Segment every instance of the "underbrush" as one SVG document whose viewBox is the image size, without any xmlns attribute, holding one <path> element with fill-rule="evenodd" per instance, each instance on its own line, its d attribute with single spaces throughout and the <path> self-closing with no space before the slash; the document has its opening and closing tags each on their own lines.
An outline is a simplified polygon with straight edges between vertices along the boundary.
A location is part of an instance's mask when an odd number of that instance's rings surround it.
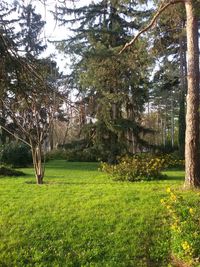
<svg viewBox="0 0 200 267">
<path fill-rule="evenodd" d="M 71 162 L 96 162 L 97 160 L 97 154 L 95 150 L 91 148 L 85 148 L 81 150 L 79 149 L 59 149 L 53 150 L 47 153 L 46 156 L 46 160 L 49 161 L 49 160 L 62 159 Z"/>
<path fill-rule="evenodd" d="M 167 168 L 179 167 L 184 165 L 184 161 L 174 158 L 171 154 L 163 155 L 154 155 L 146 153 L 147 154 L 138 154 L 131 157 L 127 156 L 120 158 L 118 164 L 113 165 L 106 163 L 101 163 L 101 170 L 107 173 L 115 180 L 126 181 L 146 181 L 158 179 L 161 179 L 165 177 L 161 172 Z"/>
<path fill-rule="evenodd" d="M 11 166 L 15 168 L 22 167 L 26 167 L 31 165 L 32 163 L 32 158 L 30 148 L 25 144 L 21 142 L 18 142 L 14 141 L 1 146 L 0 147 L 0 160 L 2 164 L 5 164 Z"/>
</svg>

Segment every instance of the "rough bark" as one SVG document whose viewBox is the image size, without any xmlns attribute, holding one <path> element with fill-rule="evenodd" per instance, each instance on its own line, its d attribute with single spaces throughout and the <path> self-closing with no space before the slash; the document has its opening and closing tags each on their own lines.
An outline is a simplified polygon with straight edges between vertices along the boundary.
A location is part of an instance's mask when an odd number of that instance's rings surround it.
<svg viewBox="0 0 200 267">
<path fill-rule="evenodd" d="M 187 36 L 187 51 L 188 71 L 187 80 L 188 84 L 187 101 L 186 124 L 185 154 L 185 187 L 189 188 L 196 187 L 200 186 L 199 165 L 198 151 L 199 143 L 199 58 L 198 35 L 198 22 L 195 12 L 192 0 L 186 0 L 185 3 L 187 22 L 186 30 Z"/>
</svg>

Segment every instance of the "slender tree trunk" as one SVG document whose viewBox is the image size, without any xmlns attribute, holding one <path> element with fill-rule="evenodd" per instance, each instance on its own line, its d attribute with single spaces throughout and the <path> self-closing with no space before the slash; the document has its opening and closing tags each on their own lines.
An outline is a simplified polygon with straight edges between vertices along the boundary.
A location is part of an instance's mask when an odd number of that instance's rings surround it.
<svg viewBox="0 0 200 267">
<path fill-rule="evenodd" d="M 49 140 L 50 150 L 52 151 L 54 148 L 54 124 L 53 122 L 50 128 L 49 135 Z"/>
<path fill-rule="evenodd" d="M 186 41 L 185 37 L 181 36 L 179 40 L 180 48 L 180 91 L 179 110 L 179 133 L 178 137 L 179 145 L 179 153 L 182 158 L 184 158 L 185 144 L 185 132 L 186 128 L 185 115 L 185 99 L 187 84 L 186 77 L 187 73 L 186 50 Z"/>
<path fill-rule="evenodd" d="M 185 187 L 189 188 L 196 187 L 200 186 L 200 182 L 199 169 L 200 168 L 198 155 L 199 139 L 199 77 L 199 58 L 198 35 L 198 22 L 195 12 L 192 0 L 186 0 L 185 4 L 187 19 L 187 25 L 186 29 L 187 35 L 187 50 L 188 72 L 187 79 L 188 83 L 187 102 L 186 125 L 185 153 Z"/>
<path fill-rule="evenodd" d="M 173 149 L 174 146 L 174 105 L 173 98 L 172 96 L 171 103 L 171 143 Z"/>
<path fill-rule="evenodd" d="M 164 143 L 163 144 L 165 148 L 167 144 L 167 106 L 165 106 L 165 110 L 164 121 Z"/>
<path fill-rule="evenodd" d="M 160 143 L 158 138 L 157 144 L 160 145 L 160 144 L 163 145 L 164 143 L 164 126 L 163 119 L 161 116 L 161 125 L 160 123 L 161 127 L 161 131 L 160 129 L 161 135 L 161 141 Z"/>
<path fill-rule="evenodd" d="M 42 161 L 42 153 L 41 144 L 37 145 L 32 144 L 32 154 L 33 162 L 35 173 L 36 180 L 37 184 L 43 184 L 44 171 L 44 167 Z"/>
</svg>

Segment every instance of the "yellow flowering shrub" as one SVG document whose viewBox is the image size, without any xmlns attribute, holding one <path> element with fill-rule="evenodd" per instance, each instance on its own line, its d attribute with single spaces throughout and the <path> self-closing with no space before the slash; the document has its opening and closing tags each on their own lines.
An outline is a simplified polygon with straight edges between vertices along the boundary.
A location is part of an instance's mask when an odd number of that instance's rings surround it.
<svg viewBox="0 0 200 267">
<path fill-rule="evenodd" d="M 163 175 L 161 173 L 162 170 L 173 167 L 179 167 L 184 165 L 184 161 L 176 159 L 173 155 L 167 154 L 158 155 L 147 153 L 143 153 L 132 156 L 125 156 L 119 159 L 119 163 L 115 165 L 111 165 L 107 163 L 101 163 L 101 169 L 109 174 L 113 178 L 116 180 L 127 181 L 133 181 L 150 180 L 163 178 Z"/>
<path fill-rule="evenodd" d="M 185 161 L 181 159 L 180 159 L 174 154 L 163 154 L 159 156 L 159 157 L 163 159 L 167 168 L 175 168 L 184 167 L 185 163 Z"/>
<path fill-rule="evenodd" d="M 199 201 L 190 203 L 183 197 L 176 194 L 169 188 L 167 188 L 167 195 L 166 199 L 161 199 L 162 206 L 163 204 L 166 209 L 167 217 L 169 218 L 171 235 L 171 246 L 172 254 L 186 263 L 190 266 L 200 266 L 200 208 Z"/>
<path fill-rule="evenodd" d="M 162 178 L 163 176 L 160 172 L 167 167 L 167 166 L 166 162 L 164 158 L 149 154 L 139 154 L 141 155 L 136 155 L 132 157 L 128 156 L 123 157 L 119 159 L 119 163 L 115 165 L 111 165 L 107 163 L 102 163 L 101 165 L 101 169 L 106 172 L 113 178 L 116 180 L 127 181 L 133 181 L 150 180 Z"/>
</svg>

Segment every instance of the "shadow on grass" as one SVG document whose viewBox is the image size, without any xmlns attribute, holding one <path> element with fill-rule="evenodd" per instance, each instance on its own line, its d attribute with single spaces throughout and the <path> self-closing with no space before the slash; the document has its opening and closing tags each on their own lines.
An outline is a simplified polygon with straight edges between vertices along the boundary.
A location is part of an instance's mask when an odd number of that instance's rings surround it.
<svg viewBox="0 0 200 267">
<path fill-rule="evenodd" d="M 61 181 L 57 181 L 51 180 L 53 181 L 44 181 L 42 185 L 78 185 L 76 186 L 83 185 L 113 185 L 113 184 L 117 185 L 119 183 L 109 181 L 107 182 L 83 182 L 85 181 L 81 182 L 77 181 L 78 182 Z M 31 180 L 29 181 L 25 181 L 26 184 L 36 184 L 36 181 Z M 123 184 L 122 182 L 121 184 Z"/>
<path fill-rule="evenodd" d="M 179 181 L 183 181 L 184 179 L 184 169 L 170 169 L 163 172 L 163 174 L 167 176 L 162 180 L 168 180 L 175 181 L 173 180 Z"/>
</svg>

